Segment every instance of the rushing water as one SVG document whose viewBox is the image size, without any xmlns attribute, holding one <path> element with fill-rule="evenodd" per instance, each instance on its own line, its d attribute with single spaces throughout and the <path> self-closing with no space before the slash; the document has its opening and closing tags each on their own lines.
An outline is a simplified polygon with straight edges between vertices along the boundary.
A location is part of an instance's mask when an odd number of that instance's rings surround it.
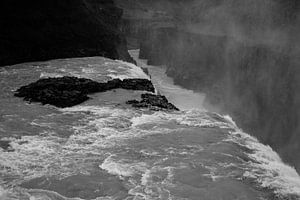
<svg viewBox="0 0 300 200">
<path fill-rule="evenodd" d="M 138 66 L 139 66 L 143 68 L 147 68 L 151 76 L 151 79 L 155 87 L 161 93 L 166 96 L 169 101 L 176 105 L 179 109 L 184 110 L 200 109 L 201 110 L 205 108 L 203 108 L 203 104 L 205 97 L 205 95 L 200 93 L 196 93 L 191 90 L 188 90 L 181 87 L 177 85 L 174 85 L 173 79 L 167 76 L 165 72 L 166 70 L 164 66 L 159 67 L 155 66 L 147 65 L 147 60 L 143 60 L 138 58 L 139 56 L 139 50 L 131 50 L 129 51 L 131 55 L 137 62 Z"/>
<path fill-rule="evenodd" d="M 111 78 L 141 77 L 148 78 L 141 69 L 131 64 L 98 57 L 91 58 L 66 59 L 35 63 L 29 63 L 0 68 L 0 136 L 1 146 L 6 148 L 0 148 L 0 199 L 44 200 L 115 199 L 141 200 L 146 199 L 171 199 L 175 200 L 198 199 L 210 200 L 257 199 L 300 199 L 300 178 L 294 169 L 284 164 L 276 153 L 269 147 L 262 144 L 238 128 L 229 116 L 222 116 L 216 113 L 206 112 L 201 106 L 204 96 L 173 85 L 172 80 L 166 77 L 162 68 L 147 66 L 140 59 L 138 64 L 148 67 L 156 88 L 183 111 L 169 112 L 154 112 L 133 109 L 123 102 L 140 96 L 140 92 L 118 90 L 92 95 L 92 99 L 78 106 L 62 109 L 51 106 L 43 106 L 37 103 L 29 104 L 13 96 L 13 91 L 21 86 L 37 80 L 41 77 L 69 75 L 90 78 L 97 81 L 105 81 Z M 138 52 L 131 52 L 135 57 Z"/>
</svg>

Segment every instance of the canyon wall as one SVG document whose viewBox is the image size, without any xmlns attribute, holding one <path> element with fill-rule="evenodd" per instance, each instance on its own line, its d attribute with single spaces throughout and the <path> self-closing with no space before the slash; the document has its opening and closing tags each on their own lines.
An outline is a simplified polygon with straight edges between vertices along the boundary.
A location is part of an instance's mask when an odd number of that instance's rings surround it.
<svg viewBox="0 0 300 200">
<path fill-rule="evenodd" d="M 299 155 L 300 149 L 300 94 L 300 56 L 299 36 L 300 28 L 299 1 L 293 0 L 282 1 L 278 0 L 235 0 L 225 1 L 217 0 L 211 1 L 199 0 L 184 2 L 174 0 L 172 6 L 162 3 L 160 8 L 149 7 L 145 4 L 144 10 L 148 10 L 152 12 L 164 10 L 168 15 L 174 17 L 166 25 L 166 21 L 157 22 L 158 18 L 153 18 L 147 27 L 141 26 L 136 38 L 139 42 L 141 52 L 140 57 L 148 59 L 149 64 L 167 66 L 167 74 L 172 77 L 177 84 L 198 91 L 207 93 L 207 107 L 212 110 L 223 113 L 229 113 L 245 131 L 256 136 L 264 143 L 268 144 L 278 152 L 286 162 L 296 167 L 300 172 L 300 159 Z M 133 15 L 126 20 L 134 19 Z M 134 26 L 136 31 L 136 22 Z"/>
<path fill-rule="evenodd" d="M 103 56 L 114 59 L 120 59 L 133 62 L 127 51 L 126 40 L 122 34 L 119 27 L 122 15 L 122 10 L 116 7 L 113 0 L 31 0 L 24 1 L 20 0 L 4 0 L 0 2 L 0 66 L 30 61 L 35 61 L 59 58 L 93 56 Z"/>
</svg>

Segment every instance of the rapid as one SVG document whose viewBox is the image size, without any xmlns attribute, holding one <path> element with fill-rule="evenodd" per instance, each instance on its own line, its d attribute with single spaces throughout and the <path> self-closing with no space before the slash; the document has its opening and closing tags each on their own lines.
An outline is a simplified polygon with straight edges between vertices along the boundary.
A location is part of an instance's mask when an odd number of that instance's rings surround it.
<svg viewBox="0 0 300 200">
<path fill-rule="evenodd" d="M 69 108 L 60 109 L 52 106 L 43 106 L 37 103 L 30 104 L 13 96 L 13 90 L 44 77 L 71 76 L 88 78 L 98 81 L 106 81 L 112 78 L 150 78 L 138 66 L 120 61 L 115 61 L 101 57 L 62 59 L 43 62 L 27 63 L 0 68 L 0 196 L 0 200 L 81 200 L 85 199 L 106 200 L 147 200 L 165 199 L 176 200 L 235 200 L 247 200 L 300 199 L 300 178 L 295 169 L 283 163 L 277 153 L 240 129 L 230 117 L 207 111 L 203 107 L 204 95 L 174 85 L 172 79 L 166 76 L 163 67 L 148 66 L 145 60 L 138 60 L 138 51 L 130 51 L 131 55 L 136 59 L 139 66 L 147 68 L 157 92 L 164 95 L 181 110 L 171 112 L 139 110 L 125 104 L 126 100 L 137 98 L 141 92 L 120 89 L 92 95 L 92 99 L 80 105 Z"/>
</svg>

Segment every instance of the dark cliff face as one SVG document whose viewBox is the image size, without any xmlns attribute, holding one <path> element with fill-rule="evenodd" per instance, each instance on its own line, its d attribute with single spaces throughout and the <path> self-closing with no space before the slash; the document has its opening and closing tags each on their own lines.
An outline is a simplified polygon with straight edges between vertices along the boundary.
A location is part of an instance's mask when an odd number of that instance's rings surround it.
<svg viewBox="0 0 300 200">
<path fill-rule="evenodd" d="M 0 2 L 0 65 L 5 65 L 29 61 L 33 61 L 60 58 L 90 56 L 103 56 L 115 59 L 120 59 L 128 61 L 133 61 L 127 52 L 126 40 L 119 30 L 119 24 L 122 14 L 122 10 L 116 7 L 112 0 L 45 0 L 41 1 L 35 0 L 24 1 L 20 0 L 4 0 Z"/>
<path fill-rule="evenodd" d="M 274 0 L 246 1 L 207 1 L 189 1 L 185 3 L 174 1 L 172 26 L 161 21 L 160 25 L 152 23 L 146 28 L 142 27 L 137 38 L 140 42 L 141 58 L 147 58 L 149 63 L 155 65 L 165 64 L 168 68 L 167 72 L 169 76 L 173 77 L 176 83 L 191 89 L 207 93 L 207 106 L 219 112 L 229 113 L 241 128 L 259 138 L 262 142 L 270 145 L 280 154 L 285 161 L 296 167 L 300 172 L 300 158 L 298 154 L 300 150 L 300 66 L 299 32 L 300 26 L 299 1 L 290 0 L 286 1 Z"/>
</svg>

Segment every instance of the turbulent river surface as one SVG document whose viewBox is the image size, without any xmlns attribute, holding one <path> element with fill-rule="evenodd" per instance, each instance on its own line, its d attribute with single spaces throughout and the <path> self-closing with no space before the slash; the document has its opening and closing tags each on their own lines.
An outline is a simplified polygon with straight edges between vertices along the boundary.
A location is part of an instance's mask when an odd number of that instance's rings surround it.
<svg viewBox="0 0 300 200">
<path fill-rule="evenodd" d="M 36 103 L 31 104 L 13 96 L 13 91 L 22 86 L 35 81 L 42 77 L 73 76 L 89 78 L 98 81 L 106 81 L 112 78 L 150 78 L 138 67 L 128 63 L 98 57 L 88 58 L 64 59 L 45 62 L 27 63 L 8 67 L 0 68 L 0 151 L 0 200 L 79 200 L 84 199 L 109 200 L 113 199 L 144 200 L 166 199 L 175 200 L 227 200 L 300 199 L 300 177 L 293 168 L 284 164 L 276 153 L 271 148 L 260 143 L 254 138 L 240 130 L 229 116 L 225 116 L 205 111 L 202 107 L 204 96 L 174 85 L 171 79 L 165 76 L 163 68 L 147 66 L 143 60 L 138 60 L 138 65 L 148 68 L 153 82 L 159 92 L 167 96 L 182 111 L 164 112 L 156 112 L 135 109 L 125 104 L 126 100 L 138 98 L 141 93 L 136 91 L 117 90 L 91 95 L 92 99 L 78 106 L 62 109 Z M 135 58 L 139 51 L 131 51 Z"/>
</svg>

